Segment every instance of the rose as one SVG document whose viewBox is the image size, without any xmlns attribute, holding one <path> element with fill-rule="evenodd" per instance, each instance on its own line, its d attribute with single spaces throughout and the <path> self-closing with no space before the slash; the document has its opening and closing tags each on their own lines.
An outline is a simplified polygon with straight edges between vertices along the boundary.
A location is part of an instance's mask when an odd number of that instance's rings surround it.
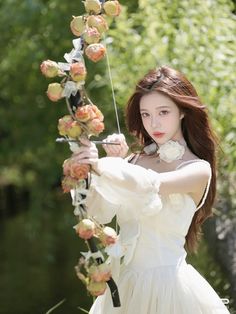
<svg viewBox="0 0 236 314">
<path fill-rule="evenodd" d="M 89 133 L 92 135 L 99 135 L 104 129 L 104 123 L 102 122 L 97 118 L 96 118 L 89 121 L 88 121 L 87 125 Z"/>
<path fill-rule="evenodd" d="M 77 119 L 82 122 L 87 122 L 87 121 L 92 119 L 96 117 L 96 115 L 91 105 L 83 105 L 85 106 L 78 107 L 75 113 L 75 115 L 76 119 Z"/>
<path fill-rule="evenodd" d="M 72 33 L 76 36 L 81 36 L 84 31 L 86 27 L 84 17 L 82 16 L 73 16 L 73 18 L 70 24 L 70 26 Z"/>
<path fill-rule="evenodd" d="M 101 60 L 105 55 L 106 54 L 106 50 L 104 46 L 100 43 L 94 43 L 96 44 L 91 44 L 85 49 L 85 53 L 88 58 L 94 62 L 97 62 Z"/>
<path fill-rule="evenodd" d="M 98 28 L 92 27 L 88 27 L 87 29 L 86 27 L 85 33 L 84 31 L 83 37 L 86 43 L 89 44 L 98 43 L 100 39 L 100 34 L 98 30 L 96 29 Z"/>
<path fill-rule="evenodd" d="M 99 282 L 104 281 L 108 281 L 111 277 L 111 267 L 107 264 L 103 263 L 99 265 L 92 265 L 89 269 L 88 273 L 92 281 Z"/>
<path fill-rule="evenodd" d="M 99 32 L 101 34 L 108 30 L 108 26 L 106 20 L 102 17 L 104 16 L 98 15 L 99 16 L 93 15 L 89 15 L 87 19 L 87 25 L 90 27 L 95 27 Z"/>
<path fill-rule="evenodd" d="M 78 180 L 69 176 L 70 175 L 68 175 L 64 177 L 61 184 L 62 184 L 62 188 L 64 193 L 66 193 L 70 192 L 70 190 L 74 189 L 76 186 L 78 182 Z"/>
<path fill-rule="evenodd" d="M 79 62 L 72 63 L 70 66 L 70 74 L 73 80 L 77 82 L 84 81 L 86 77 L 87 73 L 86 68 L 83 62 L 81 61 L 77 61 Z"/>
<path fill-rule="evenodd" d="M 159 147 L 158 151 L 160 159 L 164 160 L 165 162 L 169 163 L 175 160 L 181 159 L 184 154 L 185 150 L 184 146 L 179 144 L 177 141 L 175 141 L 169 140 L 169 141 Z"/>
<path fill-rule="evenodd" d="M 84 3 L 85 8 L 86 12 L 90 13 L 99 14 L 101 11 L 101 4 L 99 0 L 85 0 Z"/>
<path fill-rule="evenodd" d="M 116 243 L 117 239 L 117 234 L 115 230 L 113 228 L 106 226 L 102 231 L 100 235 L 99 234 L 99 238 L 103 244 L 104 245 L 106 246 L 109 245 Z"/>
<path fill-rule="evenodd" d="M 90 293 L 94 296 L 98 296 L 104 294 L 105 291 L 107 286 L 106 287 L 106 282 L 102 281 L 100 282 L 96 282 L 92 281 L 88 284 L 87 288 Z"/>
<path fill-rule="evenodd" d="M 41 63 L 40 67 L 42 74 L 49 78 L 52 78 L 56 76 L 61 73 L 61 72 L 57 63 L 53 61 L 49 60 L 46 60 Z"/>
<path fill-rule="evenodd" d="M 47 94 L 47 95 L 50 100 L 55 102 L 62 98 L 63 88 L 60 83 L 52 83 L 48 85 Z"/>
<path fill-rule="evenodd" d="M 103 7 L 106 14 L 107 15 L 112 17 L 117 16 L 119 15 L 121 11 L 121 7 L 119 2 L 117 1 L 109 1 L 105 2 Z"/>
<path fill-rule="evenodd" d="M 60 118 L 58 122 L 58 126 L 59 134 L 63 136 L 67 135 L 68 136 L 72 138 L 76 138 L 80 136 L 82 132 L 82 130 L 78 122 L 73 119 L 70 115 L 67 115 L 62 118 Z"/>
<path fill-rule="evenodd" d="M 87 240 L 94 236 L 95 232 L 95 223 L 89 219 L 82 219 L 78 224 L 73 227 L 78 235 L 82 238 L 86 240 Z"/>
<path fill-rule="evenodd" d="M 76 161 L 76 158 L 72 158 L 74 157 L 67 159 L 66 159 L 63 164 L 63 174 L 66 176 L 70 175 L 69 176 L 78 180 L 80 180 L 84 179 L 88 177 L 88 173 L 90 169 L 90 166 L 87 164 L 81 164 Z"/>
<path fill-rule="evenodd" d="M 97 119 L 98 119 L 102 122 L 104 119 L 104 117 L 102 113 L 98 108 L 96 105 L 92 105 L 92 110 L 93 110 L 95 114 Z"/>
</svg>

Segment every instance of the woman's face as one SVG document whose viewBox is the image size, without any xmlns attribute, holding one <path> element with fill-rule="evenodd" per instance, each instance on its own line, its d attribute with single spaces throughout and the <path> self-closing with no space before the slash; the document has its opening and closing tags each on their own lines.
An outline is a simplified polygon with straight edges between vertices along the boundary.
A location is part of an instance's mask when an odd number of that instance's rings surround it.
<svg viewBox="0 0 236 314">
<path fill-rule="evenodd" d="M 167 96 L 161 93 L 157 92 L 153 92 L 146 95 L 142 96 L 140 103 L 140 112 L 142 120 L 143 125 L 149 135 L 157 144 L 161 145 L 170 140 L 179 140 L 183 138 L 181 127 L 181 120 L 184 115 L 180 111 L 176 104 Z"/>
</svg>

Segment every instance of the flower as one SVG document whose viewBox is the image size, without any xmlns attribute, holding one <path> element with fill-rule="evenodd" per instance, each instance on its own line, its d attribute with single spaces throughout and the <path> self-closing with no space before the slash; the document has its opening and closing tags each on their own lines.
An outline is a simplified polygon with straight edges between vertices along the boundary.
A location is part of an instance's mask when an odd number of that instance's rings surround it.
<svg viewBox="0 0 236 314">
<path fill-rule="evenodd" d="M 87 123 L 88 131 L 89 131 L 91 135 L 99 135 L 104 129 L 104 123 L 102 122 L 97 118 L 96 118 L 94 119 L 93 119 Z"/>
<path fill-rule="evenodd" d="M 98 28 L 92 27 L 88 27 L 87 29 L 86 27 L 85 33 L 84 31 L 83 37 L 86 43 L 89 44 L 98 43 L 100 39 L 100 34 L 98 30 L 96 29 Z"/>
<path fill-rule="evenodd" d="M 70 175 L 69 176 L 78 180 L 86 179 L 88 177 L 88 173 L 90 169 L 90 168 L 89 164 L 81 164 L 77 162 L 76 157 L 71 157 L 73 158 L 66 159 L 63 164 L 63 174 L 66 176 Z"/>
<path fill-rule="evenodd" d="M 69 176 L 70 175 L 68 175 L 64 177 L 62 181 L 62 188 L 64 193 L 69 193 L 70 191 L 71 190 L 75 188 L 78 182 L 78 180 Z"/>
<path fill-rule="evenodd" d="M 88 58 L 94 62 L 100 61 L 105 55 L 106 53 L 106 48 L 102 45 L 104 44 L 98 43 L 94 43 L 96 44 L 91 44 L 85 49 L 85 53 Z"/>
<path fill-rule="evenodd" d="M 92 105 L 92 110 L 93 110 L 95 114 L 97 119 L 98 119 L 102 122 L 104 119 L 104 117 L 102 113 L 98 108 L 96 105 Z"/>
<path fill-rule="evenodd" d="M 157 152 L 159 155 L 160 159 L 168 163 L 169 163 L 175 160 L 181 159 L 184 154 L 185 150 L 185 148 L 184 146 L 179 144 L 177 141 L 169 140 L 164 144 L 160 146 Z"/>
<path fill-rule="evenodd" d="M 70 24 L 70 26 L 71 30 L 74 35 L 79 37 L 80 36 L 81 36 L 84 31 L 86 27 L 85 20 L 83 16 L 72 16 L 73 18 Z"/>
<path fill-rule="evenodd" d="M 99 32 L 101 34 L 108 30 L 108 25 L 106 21 L 103 16 L 99 15 L 89 15 L 87 19 L 87 25 L 90 27 L 95 27 Z"/>
<path fill-rule="evenodd" d="M 48 85 L 47 94 L 47 95 L 50 100 L 55 102 L 62 98 L 63 88 L 60 83 L 51 83 Z"/>
<path fill-rule="evenodd" d="M 85 106 L 78 107 L 75 113 L 75 115 L 76 119 L 77 119 L 82 122 L 87 122 L 87 121 L 92 119 L 96 117 L 96 115 L 91 105 L 83 105 Z"/>
<path fill-rule="evenodd" d="M 121 11 L 121 7 L 119 2 L 117 1 L 109 1 L 105 2 L 103 7 L 106 14 L 107 15 L 113 17 L 117 16 L 119 15 Z"/>
<path fill-rule="evenodd" d="M 100 282 L 96 282 L 92 281 L 88 284 L 87 288 L 90 293 L 94 296 L 98 296 L 104 294 L 105 291 L 107 286 L 106 287 L 106 282 L 102 281 Z"/>
<path fill-rule="evenodd" d="M 81 61 L 77 61 L 79 62 L 72 63 L 70 66 L 70 74 L 72 79 L 77 82 L 82 81 L 84 81 L 86 77 L 87 73 L 86 68 L 83 62 Z"/>
<path fill-rule="evenodd" d="M 96 282 L 107 281 L 111 278 L 111 267 L 107 264 L 103 263 L 99 265 L 93 265 L 89 268 L 89 272 L 88 273 L 92 281 Z"/>
<path fill-rule="evenodd" d="M 90 13 L 99 14 L 101 11 L 101 4 L 99 0 L 85 0 L 84 3 L 85 8 L 86 12 Z"/>
<path fill-rule="evenodd" d="M 73 119 L 70 115 L 65 115 L 64 117 L 60 118 L 58 122 L 58 126 L 59 134 L 63 136 L 67 136 L 66 135 L 72 138 L 76 138 L 80 136 L 82 132 L 82 130 L 78 122 Z"/>
<path fill-rule="evenodd" d="M 117 239 L 117 234 L 115 230 L 112 228 L 107 226 L 105 227 L 104 227 L 100 235 L 99 236 L 100 241 L 101 239 L 102 244 L 106 246 L 109 245 L 116 243 Z"/>
<path fill-rule="evenodd" d="M 59 74 L 61 74 L 60 68 L 59 67 L 57 63 L 51 60 L 46 60 L 41 63 L 40 67 L 42 74 L 49 78 L 51 78 L 55 77 Z"/>
<path fill-rule="evenodd" d="M 94 236 L 96 227 L 95 228 L 95 223 L 89 219 L 82 219 L 78 224 L 73 227 L 78 235 L 82 238 L 86 240 L 87 240 Z"/>
</svg>

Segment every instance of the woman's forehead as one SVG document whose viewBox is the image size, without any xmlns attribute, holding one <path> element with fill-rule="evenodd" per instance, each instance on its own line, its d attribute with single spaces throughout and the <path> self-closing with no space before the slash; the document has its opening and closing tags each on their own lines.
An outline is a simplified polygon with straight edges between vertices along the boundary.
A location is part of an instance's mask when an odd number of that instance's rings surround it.
<svg viewBox="0 0 236 314">
<path fill-rule="evenodd" d="M 161 93 L 155 92 L 144 95 L 140 100 L 140 109 L 145 109 L 151 106 L 152 108 L 156 108 L 169 107 L 176 107 L 176 105 L 171 98 Z"/>
</svg>

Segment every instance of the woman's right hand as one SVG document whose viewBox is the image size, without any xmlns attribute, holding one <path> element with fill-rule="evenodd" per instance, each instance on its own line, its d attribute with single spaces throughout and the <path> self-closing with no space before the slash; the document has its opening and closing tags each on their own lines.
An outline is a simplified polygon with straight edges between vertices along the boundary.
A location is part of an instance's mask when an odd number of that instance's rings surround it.
<svg viewBox="0 0 236 314">
<path fill-rule="evenodd" d="M 125 136 L 122 134 L 117 134 L 113 133 L 115 134 L 109 135 L 106 139 L 105 137 L 104 141 L 109 142 L 116 142 L 120 144 L 118 145 L 109 145 L 104 144 L 102 145 L 108 157 L 118 157 L 125 158 L 127 155 L 129 148 L 126 142 Z"/>
</svg>

